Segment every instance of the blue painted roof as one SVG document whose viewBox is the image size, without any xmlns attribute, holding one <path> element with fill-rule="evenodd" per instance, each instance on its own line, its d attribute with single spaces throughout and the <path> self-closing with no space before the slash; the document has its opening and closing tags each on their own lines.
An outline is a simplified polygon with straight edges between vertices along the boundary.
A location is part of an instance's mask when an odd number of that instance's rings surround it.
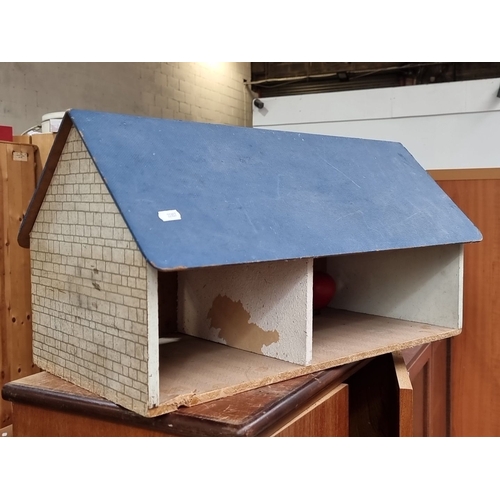
<svg viewBox="0 0 500 500">
<path fill-rule="evenodd" d="M 482 237 L 477 229 L 400 143 L 274 131 L 76 110 L 70 110 L 69 115 L 80 134 L 119 209 L 147 261 L 159 269 L 186 268 L 311 257 L 479 241 Z M 157 212 L 178 210 L 181 220 L 162 221 Z"/>
</svg>

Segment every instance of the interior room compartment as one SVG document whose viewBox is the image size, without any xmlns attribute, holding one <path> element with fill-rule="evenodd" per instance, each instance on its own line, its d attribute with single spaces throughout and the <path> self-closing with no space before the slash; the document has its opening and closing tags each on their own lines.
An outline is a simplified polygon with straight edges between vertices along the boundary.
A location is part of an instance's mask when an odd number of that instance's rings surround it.
<svg viewBox="0 0 500 500">
<path fill-rule="evenodd" d="M 191 269 L 187 271 L 158 272 L 158 319 L 160 340 L 159 353 L 159 384 L 161 413 L 166 409 L 184 404 L 191 405 L 313 372 L 457 335 L 461 329 L 463 252 L 461 244 L 334 256 L 318 259 L 313 264 L 312 259 L 300 259 L 301 263 L 289 266 L 296 271 L 293 280 L 284 268 L 269 285 L 273 292 L 266 301 L 255 302 L 272 312 L 279 305 L 284 315 L 287 302 L 286 295 L 295 289 L 294 281 L 306 285 L 307 297 L 299 309 L 300 316 L 310 315 L 312 330 L 312 354 L 310 362 L 299 364 L 186 334 L 179 330 L 179 302 L 183 301 L 179 285 L 190 275 L 199 286 L 216 289 L 227 285 L 223 278 L 226 272 L 230 272 L 248 296 L 263 293 L 261 281 L 252 278 L 252 266 L 231 266 L 212 268 L 223 281 L 218 282 L 208 269 Z M 314 269 L 327 271 L 336 281 L 337 291 L 329 306 L 312 315 L 312 280 Z M 231 316 L 236 314 L 241 321 L 241 311 L 228 306 L 226 320 L 231 324 Z M 206 307 L 194 321 L 204 322 L 207 318 Z M 297 310 L 290 310 L 286 314 L 297 315 Z M 294 260 L 278 263 L 285 266 Z M 263 273 L 264 283 L 270 275 Z M 307 324 L 303 336 L 307 338 Z"/>
</svg>

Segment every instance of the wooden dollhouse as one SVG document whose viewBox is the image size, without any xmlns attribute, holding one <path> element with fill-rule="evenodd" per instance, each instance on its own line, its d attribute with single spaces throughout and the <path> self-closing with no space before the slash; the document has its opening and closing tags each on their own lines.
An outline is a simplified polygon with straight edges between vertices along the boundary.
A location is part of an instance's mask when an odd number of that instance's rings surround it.
<svg viewBox="0 0 500 500">
<path fill-rule="evenodd" d="M 151 416 L 346 363 L 456 335 L 462 328 L 463 244 L 481 240 L 481 234 L 400 143 L 253 129 L 76 110 L 69 110 L 65 116 L 19 232 L 19 245 L 30 248 L 31 259 L 34 361 L 41 368 L 142 415 Z M 338 291 L 328 307 L 313 315 L 312 298 L 314 269 L 326 270 L 337 282 Z"/>
</svg>

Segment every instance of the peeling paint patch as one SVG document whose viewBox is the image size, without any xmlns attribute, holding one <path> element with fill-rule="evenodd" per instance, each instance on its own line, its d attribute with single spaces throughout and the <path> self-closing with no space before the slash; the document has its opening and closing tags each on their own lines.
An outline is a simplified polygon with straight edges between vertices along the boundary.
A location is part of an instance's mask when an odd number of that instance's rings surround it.
<svg viewBox="0 0 500 500">
<path fill-rule="evenodd" d="M 279 341 L 279 332 L 275 330 L 270 331 L 264 330 L 255 324 L 250 322 L 250 314 L 245 309 L 240 301 L 234 301 L 226 296 L 218 295 L 214 300 L 207 316 L 211 323 L 211 328 L 219 329 L 218 336 L 230 346 L 258 353 L 262 353 L 262 348 Z"/>
</svg>

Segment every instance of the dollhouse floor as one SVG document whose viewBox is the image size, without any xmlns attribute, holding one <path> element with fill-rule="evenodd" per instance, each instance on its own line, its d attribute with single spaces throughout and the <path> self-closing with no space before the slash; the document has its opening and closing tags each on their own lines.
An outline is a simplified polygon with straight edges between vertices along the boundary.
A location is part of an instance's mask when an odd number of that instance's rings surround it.
<svg viewBox="0 0 500 500">
<path fill-rule="evenodd" d="M 313 338 L 313 358 L 310 365 L 302 366 L 186 335 L 180 335 L 181 339 L 177 342 L 160 345 L 160 405 L 150 410 L 149 416 L 155 416 L 173 411 L 181 406 L 191 406 L 318 371 L 391 352 L 397 351 L 457 335 L 461 329 L 443 327 L 339 310 L 329 309 L 314 317 Z"/>
</svg>

